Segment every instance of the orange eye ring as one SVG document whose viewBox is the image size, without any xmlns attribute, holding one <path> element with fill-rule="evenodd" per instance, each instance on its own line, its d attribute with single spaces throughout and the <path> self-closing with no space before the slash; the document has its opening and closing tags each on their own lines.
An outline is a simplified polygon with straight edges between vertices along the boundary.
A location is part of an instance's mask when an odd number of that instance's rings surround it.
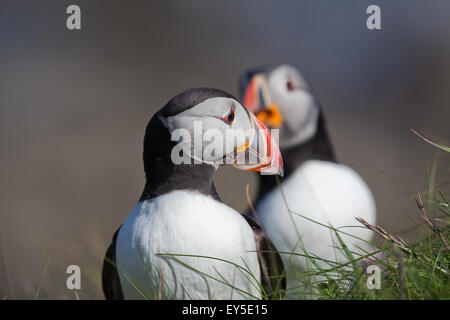
<svg viewBox="0 0 450 320">
<path fill-rule="evenodd" d="M 227 115 L 225 115 L 222 119 L 224 122 L 230 125 L 232 124 L 235 118 L 235 113 L 233 109 L 231 107 L 230 110 Z"/>
</svg>

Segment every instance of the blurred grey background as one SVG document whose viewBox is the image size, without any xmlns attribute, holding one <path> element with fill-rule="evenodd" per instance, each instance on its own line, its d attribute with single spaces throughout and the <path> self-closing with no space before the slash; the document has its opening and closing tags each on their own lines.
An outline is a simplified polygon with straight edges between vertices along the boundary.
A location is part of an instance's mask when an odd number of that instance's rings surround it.
<svg viewBox="0 0 450 320">
<path fill-rule="evenodd" d="M 450 133 L 450 1 L 274 1 L 249 0 L 245 1 L 44 1 L 0 0 L 0 246 L 0 298 L 77 298 L 65 285 L 65 268 L 71 264 L 80 265 L 82 272 L 82 288 L 79 298 L 103 298 L 99 281 L 103 256 L 114 232 L 135 205 L 143 188 L 142 142 L 145 126 L 152 115 L 174 95 L 192 86 L 210 86 L 224 89 L 236 95 L 238 74 L 247 67 L 263 64 L 287 62 L 299 67 L 312 83 L 326 114 L 330 132 L 339 160 L 355 169 L 366 181 L 375 195 L 379 216 L 378 223 L 390 231 L 415 237 L 412 227 L 417 216 L 414 200 L 414 180 L 421 191 L 426 189 L 427 174 L 436 158 L 438 162 L 436 183 L 448 191 L 449 158 L 411 133 L 410 127 L 439 142 L 448 144 Z M 216 182 L 219 193 L 226 203 L 243 212 L 247 205 L 245 187 L 248 182 L 253 196 L 257 187 L 256 175 L 224 167 L 217 173 Z M 69 4 L 78 4 L 82 11 L 82 31 L 66 30 L 66 9 Z M 366 29 L 366 9 L 371 3 L 381 6 L 382 31 Z"/>
</svg>

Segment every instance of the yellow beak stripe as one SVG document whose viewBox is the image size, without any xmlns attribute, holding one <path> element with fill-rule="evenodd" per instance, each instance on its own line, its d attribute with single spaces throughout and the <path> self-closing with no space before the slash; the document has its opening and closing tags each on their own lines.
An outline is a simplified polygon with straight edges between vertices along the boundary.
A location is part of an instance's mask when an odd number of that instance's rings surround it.
<svg viewBox="0 0 450 320">
<path fill-rule="evenodd" d="M 280 128 L 283 122 L 283 119 L 279 109 L 276 104 L 272 103 L 268 107 L 261 111 L 257 113 L 256 114 L 257 119 L 264 123 L 267 126 L 274 128 Z"/>
</svg>

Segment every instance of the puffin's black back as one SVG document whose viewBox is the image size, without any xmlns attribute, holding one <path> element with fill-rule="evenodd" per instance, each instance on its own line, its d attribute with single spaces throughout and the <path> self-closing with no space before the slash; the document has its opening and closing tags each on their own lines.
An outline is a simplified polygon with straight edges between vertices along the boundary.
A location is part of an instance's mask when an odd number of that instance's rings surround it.
<svg viewBox="0 0 450 320">
<path fill-rule="evenodd" d="M 116 259 L 116 246 L 117 238 L 120 228 L 116 231 L 113 236 L 112 242 L 108 248 L 103 262 L 102 275 L 102 286 L 105 297 L 108 300 L 123 300 L 123 295 L 121 287 L 120 280 L 117 270 Z"/>
</svg>

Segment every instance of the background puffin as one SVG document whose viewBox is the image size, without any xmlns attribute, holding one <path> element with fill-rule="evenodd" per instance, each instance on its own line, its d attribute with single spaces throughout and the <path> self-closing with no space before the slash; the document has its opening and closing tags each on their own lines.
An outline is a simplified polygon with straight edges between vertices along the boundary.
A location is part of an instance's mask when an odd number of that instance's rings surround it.
<svg viewBox="0 0 450 320">
<path fill-rule="evenodd" d="M 257 118 L 270 128 L 279 128 L 279 144 L 283 155 L 285 175 L 281 184 L 281 192 L 274 177 L 260 176 L 260 187 L 255 207 L 258 218 L 268 235 L 280 252 L 307 253 L 311 256 L 338 262 L 348 261 L 333 231 L 310 220 L 338 228 L 346 226 L 359 226 L 359 228 L 346 228 L 340 229 L 368 241 L 373 237 L 371 231 L 361 227 L 354 218 L 359 216 L 375 225 L 376 213 L 375 203 L 369 188 L 358 174 L 348 167 L 337 163 L 327 131 L 323 113 L 307 82 L 297 69 L 288 65 L 278 65 L 250 69 L 241 76 L 241 91 L 244 105 L 256 114 Z M 281 254 L 287 274 L 287 295 L 300 298 L 302 293 L 309 293 L 312 283 L 324 279 L 320 277 L 301 277 L 299 273 L 314 269 L 310 259 L 297 255 Z M 358 248 L 369 249 L 368 244 L 350 236 L 339 234 L 352 252 L 361 252 Z M 316 258 L 316 263 L 325 268 L 332 268 L 330 264 Z"/>
<path fill-rule="evenodd" d="M 285 283 L 281 276 L 284 271 L 281 260 L 271 242 L 258 224 L 222 203 L 213 184 L 214 173 L 223 163 L 222 159 L 238 156 L 250 151 L 254 138 L 272 142 L 269 131 L 231 95 L 223 91 L 209 88 L 192 88 L 174 97 L 150 120 L 145 133 L 143 155 L 146 184 L 139 202 L 116 233 L 105 257 L 102 276 L 103 289 L 107 299 L 232 299 L 279 298 Z M 223 150 L 204 157 L 205 142 L 199 150 L 191 148 L 187 155 L 190 159 L 201 159 L 200 164 L 173 163 L 172 152 L 178 141 L 172 141 L 174 131 L 181 128 L 188 130 L 192 136 L 204 133 L 195 132 L 194 121 L 201 122 L 203 130 L 214 128 L 221 131 L 242 129 L 257 128 L 257 136 L 245 137 L 245 143 L 238 145 L 235 139 L 225 141 Z M 240 169 L 280 173 L 282 169 L 281 155 L 276 144 L 271 144 L 268 148 L 260 150 L 258 155 L 269 161 L 260 165 L 233 164 Z M 261 294 L 261 285 L 266 295 Z"/>
</svg>

